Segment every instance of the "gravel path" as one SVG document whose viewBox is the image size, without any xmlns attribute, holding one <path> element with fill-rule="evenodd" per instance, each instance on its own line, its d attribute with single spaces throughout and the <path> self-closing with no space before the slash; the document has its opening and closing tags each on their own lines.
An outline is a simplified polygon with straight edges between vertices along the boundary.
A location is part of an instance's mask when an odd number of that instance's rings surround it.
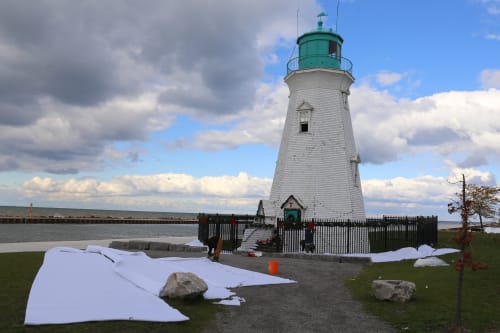
<svg viewBox="0 0 500 333">
<path fill-rule="evenodd" d="M 256 332 L 291 333 L 298 332 L 302 333 L 311 332 L 317 333 L 326 332 L 396 332 L 392 328 L 375 317 L 363 311 L 361 304 L 353 300 L 343 281 L 358 274 L 362 269 L 362 264 L 356 263 L 341 263 L 329 261 L 307 259 L 262 257 L 252 258 L 240 255 L 221 255 L 221 263 L 262 273 L 267 273 L 267 261 L 272 260 L 279 260 L 279 276 L 297 281 L 297 284 L 268 285 L 264 286 L 242 287 L 234 289 L 238 296 L 245 298 L 246 302 L 238 306 L 225 306 L 222 311 L 218 313 L 214 324 L 203 332 L 206 333 L 228 332 L 235 333 Z M 180 256 L 194 256 L 186 253 Z"/>
</svg>

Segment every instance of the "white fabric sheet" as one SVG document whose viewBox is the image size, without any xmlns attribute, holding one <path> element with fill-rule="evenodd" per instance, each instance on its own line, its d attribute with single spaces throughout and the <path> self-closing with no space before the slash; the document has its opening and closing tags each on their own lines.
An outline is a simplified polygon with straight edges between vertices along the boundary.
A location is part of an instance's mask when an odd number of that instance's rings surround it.
<svg viewBox="0 0 500 333">
<path fill-rule="evenodd" d="M 245 299 L 237 296 L 233 296 L 231 299 L 218 301 L 219 302 L 214 302 L 213 304 L 225 305 L 236 306 L 240 306 L 240 304 L 245 302 Z"/>
<path fill-rule="evenodd" d="M 433 267 L 444 266 L 448 266 L 450 265 L 443 260 L 439 258 L 435 257 L 429 257 L 427 258 L 423 258 L 417 259 L 415 263 L 414 262 L 414 267 Z"/>
<path fill-rule="evenodd" d="M 373 263 L 399 261 L 409 259 L 416 259 L 423 258 L 431 256 L 438 256 L 450 253 L 459 252 L 459 250 L 455 249 L 448 248 L 440 249 L 435 249 L 427 245 L 422 245 L 418 248 L 408 247 L 402 248 L 398 250 L 379 253 L 366 253 L 348 254 L 344 254 L 344 256 L 361 257 L 370 257 Z"/>
<path fill-rule="evenodd" d="M 500 228 L 498 227 L 485 227 L 484 229 L 485 233 L 500 233 Z"/>
<path fill-rule="evenodd" d="M 137 320 L 166 322 L 171 321 L 182 321 L 190 319 L 171 307 L 161 299 L 151 294 L 130 286 L 130 282 L 117 275 L 112 268 L 112 261 L 100 254 L 68 248 L 53 248 L 46 253 L 43 264 L 38 273 L 31 288 L 26 311 L 25 324 L 29 325 L 50 324 L 56 324 L 105 320 Z"/>
<path fill-rule="evenodd" d="M 192 272 L 205 281 L 209 287 L 204 297 L 208 299 L 223 299 L 235 295 L 228 288 L 243 286 L 286 283 L 294 283 L 294 281 L 269 275 L 236 268 L 211 261 L 205 258 L 167 258 L 153 259 L 141 252 L 129 252 L 97 246 L 89 246 L 86 251 L 69 248 L 55 248 L 48 251 L 45 256 L 44 262 L 35 279 L 29 297 L 26 311 L 25 324 L 29 325 L 50 324 L 105 320 L 136 320 L 170 322 L 190 319 L 164 302 L 158 296 L 169 275 L 174 272 Z"/>
</svg>

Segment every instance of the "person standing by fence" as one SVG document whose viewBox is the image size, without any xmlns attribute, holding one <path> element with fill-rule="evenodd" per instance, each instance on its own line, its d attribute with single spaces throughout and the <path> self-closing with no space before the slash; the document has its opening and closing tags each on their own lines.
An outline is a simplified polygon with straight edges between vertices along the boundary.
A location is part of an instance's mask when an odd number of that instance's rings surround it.
<svg viewBox="0 0 500 333">
<path fill-rule="evenodd" d="M 310 253 L 308 252 L 314 253 L 315 249 L 314 240 L 314 225 L 313 223 L 309 223 L 306 228 L 305 231 L 304 250 L 305 248 L 306 253 Z"/>
<path fill-rule="evenodd" d="M 214 236 L 210 238 L 205 240 L 203 243 L 208 247 L 208 250 L 207 257 L 211 258 L 214 254 L 211 252 L 214 251 L 218 244 L 220 237 L 218 236 Z"/>
</svg>

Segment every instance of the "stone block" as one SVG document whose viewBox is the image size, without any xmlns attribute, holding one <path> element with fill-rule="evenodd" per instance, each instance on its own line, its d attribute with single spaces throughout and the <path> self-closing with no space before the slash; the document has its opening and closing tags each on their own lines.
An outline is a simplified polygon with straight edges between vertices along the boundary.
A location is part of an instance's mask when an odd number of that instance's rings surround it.
<svg viewBox="0 0 500 333">
<path fill-rule="evenodd" d="M 194 246 L 187 246 L 187 251 L 192 252 L 203 252 L 207 251 L 207 248 L 206 247 Z"/>
<path fill-rule="evenodd" d="M 155 251 L 169 251 L 170 249 L 170 244 L 165 242 L 150 242 L 149 249 Z"/>
<path fill-rule="evenodd" d="M 125 250 L 128 249 L 128 242 L 126 241 L 112 241 L 109 245 L 110 248 Z"/>
<path fill-rule="evenodd" d="M 141 250 L 148 250 L 150 242 L 145 241 L 131 240 L 128 245 L 128 249 Z"/>
<path fill-rule="evenodd" d="M 416 291 L 416 287 L 415 283 L 409 281 L 399 280 L 374 280 L 372 283 L 372 290 L 375 297 L 380 300 L 387 300 L 395 302 L 404 303 L 410 301 L 415 295 Z"/>
</svg>

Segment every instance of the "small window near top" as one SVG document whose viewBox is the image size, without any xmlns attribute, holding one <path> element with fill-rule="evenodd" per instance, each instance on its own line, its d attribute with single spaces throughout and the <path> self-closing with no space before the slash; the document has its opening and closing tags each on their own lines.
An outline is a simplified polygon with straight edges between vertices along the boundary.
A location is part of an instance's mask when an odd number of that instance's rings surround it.
<svg viewBox="0 0 500 333">
<path fill-rule="evenodd" d="M 329 41 L 329 52 L 328 52 L 330 56 L 336 56 L 337 52 L 337 44 L 334 42 L 333 41 Z"/>
<path fill-rule="evenodd" d="M 308 132 L 309 130 L 309 122 L 310 114 L 309 110 L 305 110 L 307 111 L 301 111 L 299 112 L 299 116 L 300 132 Z"/>
<path fill-rule="evenodd" d="M 329 56 L 339 59 L 341 58 L 341 54 L 340 45 L 333 41 L 329 41 L 329 53 L 328 51 Z"/>
</svg>

